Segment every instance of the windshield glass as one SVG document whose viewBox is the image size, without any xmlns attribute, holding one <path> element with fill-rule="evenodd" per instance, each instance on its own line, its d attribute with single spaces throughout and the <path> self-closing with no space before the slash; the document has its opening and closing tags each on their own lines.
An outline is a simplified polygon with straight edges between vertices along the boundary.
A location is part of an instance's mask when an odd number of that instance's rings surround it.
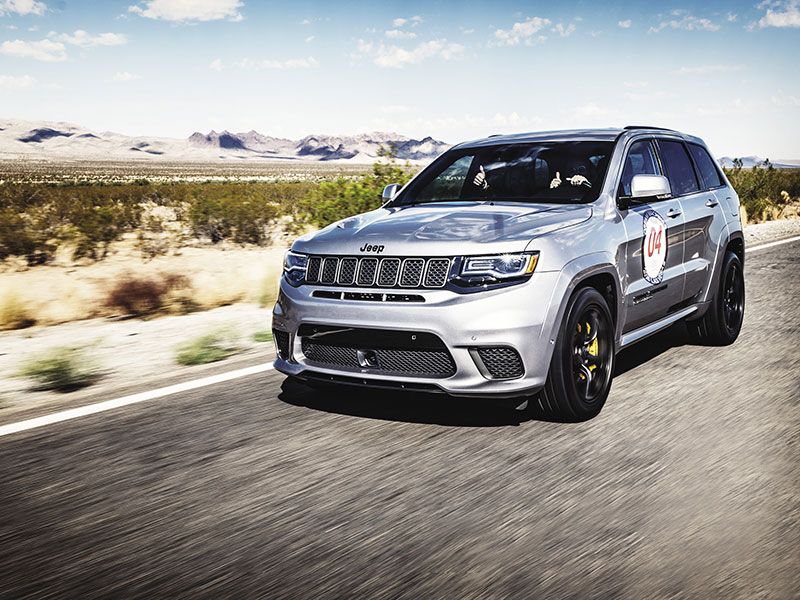
<svg viewBox="0 0 800 600">
<path fill-rule="evenodd" d="M 594 201 L 599 195 L 614 142 L 602 141 L 571 141 L 564 142 L 517 143 L 449 151 L 428 167 L 393 204 L 398 205 L 435 202 L 488 200 L 555 203 L 584 203 Z"/>
</svg>

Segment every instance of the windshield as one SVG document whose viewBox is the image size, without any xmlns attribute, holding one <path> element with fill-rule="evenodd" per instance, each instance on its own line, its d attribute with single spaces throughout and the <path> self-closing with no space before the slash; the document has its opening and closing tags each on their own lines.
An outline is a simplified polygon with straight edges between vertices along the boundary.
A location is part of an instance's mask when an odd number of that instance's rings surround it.
<svg viewBox="0 0 800 600">
<path fill-rule="evenodd" d="M 555 203 L 584 203 L 594 201 L 599 195 L 614 142 L 571 141 L 564 142 L 515 143 L 476 148 L 458 149 L 447 152 L 425 170 L 393 204 L 400 205 L 435 202 L 460 201 L 488 201 L 492 200 Z"/>
</svg>

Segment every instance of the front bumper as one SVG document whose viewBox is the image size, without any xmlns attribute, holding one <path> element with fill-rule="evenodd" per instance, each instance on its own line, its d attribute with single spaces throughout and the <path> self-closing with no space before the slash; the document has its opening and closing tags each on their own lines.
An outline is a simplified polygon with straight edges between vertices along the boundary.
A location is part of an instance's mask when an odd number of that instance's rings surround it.
<svg viewBox="0 0 800 600">
<path fill-rule="evenodd" d="M 536 273 L 525 283 L 504 288 L 466 294 L 461 294 L 448 290 L 414 290 L 426 300 L 419 303 L 362 301 L 312 297 L 314 291 L 364 291 L 358 288 L 330 288 L 306 285 L 296 288 L 282 280 L 279 297 L 273 312 L 273 329 L 289 333 L 290 356 L 276 359 L 274 365 L 277 370 L 290 376 L 320 379 L 329 376 L 344 383 L 358 383 L 369 386 L 415 389 L 437 389 L 454 396 L 518 396 L 536 392 L 544 385 L 552 353 L 553 324 L 557 310 L 551 305 L 558 300 L 559 272 Z M 303 352 L 301 340 L 296 334 L 302 324 L 432 333 L 439 337 L 448 349 L 455 364 L 455 373 L 447 378 L 380 374 L 369 368 L 351 368 L 324 366 L 309 361 Z M 491 379 L 476 357 L 475 349 L 484 347 L 510 347 L 518 351 L 525 373 L 516 379 Z"/>
</svg>

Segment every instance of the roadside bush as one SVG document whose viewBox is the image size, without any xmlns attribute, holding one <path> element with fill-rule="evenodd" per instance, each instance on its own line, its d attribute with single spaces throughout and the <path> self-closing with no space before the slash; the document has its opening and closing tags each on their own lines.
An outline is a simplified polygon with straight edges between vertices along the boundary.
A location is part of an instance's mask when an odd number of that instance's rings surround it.
<svg viewBox="0 0 800 600">
<path fill-rule="evenodd" d="M 235 333 L 227 329 L 221 329 L 200 336 L 188 342 L 177 347 L 175 358 L 177 363 L 188 366 L 220 361 L 240 351 Z"/>
<path fill-rule="evenodd" d="M 0 330 L 5 329 L 21 329 L 29 327 L 35 324 L 36 320 L 27 305 L 13 292 L 8 291 L 4 294 L 0 301 Z"/>
<path fill-rule="evenodd" d="M 20 376 L 33 380 L 36 384 L 34 389 L 41 390 L 53 390 L 61 392 L 70 392 L 90 385 L 96 381 L 100 376 L 98 369 L 88 361 L 81 350 L 68 347 L 57 347 L 47 351 L 27 362 L 19 372 Z"/>
<path fill-rule="evenodd" d="M 745 208 L 750 220 L 755 222 L 777 218 L 785 214 L 787 208 L 800 202 L 800 169 L 775 169 L 770 166 L 745 169 L 737 166 L 732 169 L 725 169 L 726 175 L 737 192 L 741 203 Z"/>
<path fill-rule="evenodd" d="M 322 182 L 306 196 L 300 204 L 303 219 L 319 227 L 324 227 L 332 223 L 350 216 L 378 208 L 382 203 L 381 196 L 385 186 L 392 183 L 405 184 L 415 173 L 408 164 L 400 166 L 392 159 L 387 162 L 375 162 L 372 172 L 355 179 L 348 179 L 341 177 L 329 182 Z"/>
<path fill-rule="evenodd" d="M 132 275 L 127 275 L 117 282 L 109 292 L 105 302 L 105 307 L 121 311 L 124 315 L 135 316 L 143 316 L 156 313 L 165 308 L 169 294 L 174 291 L 188 287 L 189 283 L 187 278 L 183 275 L 177 274 L 168 274 L 157 277 L 139 277 Z"/>
</svg>

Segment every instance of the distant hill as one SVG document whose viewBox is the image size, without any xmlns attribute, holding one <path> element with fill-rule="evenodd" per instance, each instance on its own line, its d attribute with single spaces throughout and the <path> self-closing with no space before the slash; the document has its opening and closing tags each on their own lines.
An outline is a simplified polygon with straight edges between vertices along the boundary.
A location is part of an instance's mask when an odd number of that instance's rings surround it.
<svg viewBox="0 0 800 600">
<path fill-rule="evenodd" d="M 245 133 L 232 133 L 228 131 L 203 133 L 195 132 L 186 139 L 156 137 L 130 136 L 109 132 L 96 132 L 68 123 L 14 121 L 0 119 L 0 159 L 33 158 L 60 160 L 93 160 L 157 159 L 182 161 L 235 160 L 302 160 L 371 163 L 380 157 L 383 151 L 393 147 L 396 157 L 401 160 L 428 162 L 450 147 L 447 143 L 428 137 L 418 140 L 392 133 L 377 132 L 350 136 L 310 135 L 298 140 L 270 136 L 252 130 Z"/>
<path fill-rule="evenodd" d="M 746 156 L 740 158 L 742 162 L 742 167 L 750 169 L 756 166 L 761 167 L 765 167 L 765 160 L 757 156 Z M 779 160 L 771 160 L 770 162 L 774 168 L 800 168 L 800 160 Z M 725 156 L 718 160 L 719 164 L 724 168 L 734 168 L 734 158 Z"/>
</svg>

